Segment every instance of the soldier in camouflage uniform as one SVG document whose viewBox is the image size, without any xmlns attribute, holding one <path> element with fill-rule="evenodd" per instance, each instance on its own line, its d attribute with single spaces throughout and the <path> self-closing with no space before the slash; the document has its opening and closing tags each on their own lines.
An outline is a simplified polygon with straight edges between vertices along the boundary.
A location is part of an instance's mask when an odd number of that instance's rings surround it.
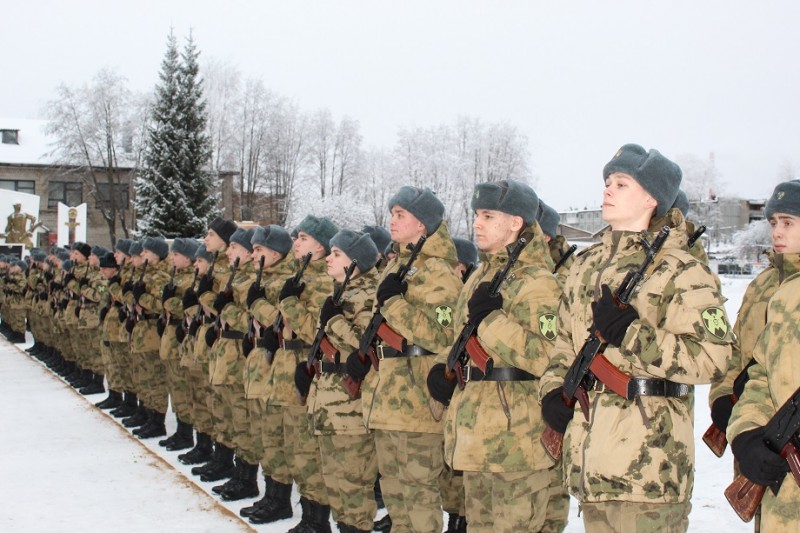
<svg viewBox="0 0 800 533">
<path fill-rule="evenodd" d="M 4 294 L 2 322 L 7 325 L 9 330 L 5 337 L 12 343 L 24 343 L 26 327 L 25 323 L 26 307 L 24 296 L 26 285 L 27 264 L 23 261 L 16 259 L 11 259 L 7 261 L 8 267 L 3 288 Z"/>
<path fill-rule="evenodd" d="M 34 345 L 25 350 L 31 355 L 40 359 L 46 349 L 45 338 L 49 324 L 46 320 L 45 307 L 46 303 L 45 274 L 47 270 L 46 253 L 38 248 L 30 249 L 30 258 L 31 262 L 26 281 L 26 302 L 27 306 L 26 315 L 28 327 L 34 339 Z"/>
<path fill-rule="evenodd" d="M 471 531 L 540 531 L 544 521 L 554 462 L 538 444 L 545 427 L 537 401 L 538 379 L 549 364 L 548 356 L 556 336 L 554 325 L 562 287 L 552 272 L 553 268 L 544 234 L 536 221 L 539 207 L 537 194 L 525 184 L 509 180 L 477 185 L 471 203 L 476 215 L 473 225 L 481 257 L 481 267 L 469 279 L 460 296 L 454 315 L 455 323 L 475 325 L 478 340 L 495 362 L 493 370 L 485 375 L 473 364 L 465 370 L 468 381 L 463 389 L 454 394 L 457 379 L 446 372 L 446 351 L 439 358 L 427 378 L 432 397 L 448 407 L 445 420 L 445 460 L 452 468 L 464 471 L 467 522 Z M 508 262 L 508 251 L 522 237 L 527 242 L 496 296 L 490 290 L 490 281 Z"/>
<path fill-rule="evenodd" d="M 100 273 L 105 284 L 105 290 L 100 302 L 100 311 L 99 316 L 101 341 L 100 346 L 100 351 L 105 375 L 108 382 L 108 394 L 107 398 L 94 404 L 101 409 L 115 409 L 121 406 L 123 400 L 122 393 L 124 386 L 121 377 L 119 366 L 120 361 L 116 359 L 115 352 L 118 348 L 121 323 L 118 317 L 118 312 L 113 303 L 112 287 L 118 290 L 120 282 L 120 266 L 117 261 L 116 253 L 109 252 L 100 258 L 99 265 Z"/>
<path fill-rule="evenodd" d="M 109 291 L 113 305 L 106 318 L 108 324 L 110 356 L 119 374 L 119 382 L 124 392 L 123 402 L 116 408 L 111 410 L 110 414 L 117 418 L 123 418 L 135 416 L 140 409 L 138 394 L 138 387 L 134 380 L 130 340 L 130 335 L 126 327 L 127 321 L 127 307 L 125 301 L 125 294 L 131 291 L 137 270 L 137 266 L 141 267 L 141 243 L 132 240 L 122 239 L 115 244 L 114 259 L 120 267 L 119 281 L 109 284 Z M 146 414 L 142 406 L 142 423 L 146 422 Z"/>
<path fill-rule="evenodd" d="M 254 281 L 247 292 L 247 303 L 252 330 L 250 338 L 246 338 L 243 344 L 243 350 L 246 360 L 243 372 L 244 387 L 250 425 L 250 434 L 260 452 L 259 460 L 265 482 L 265 492 L 263 498 L 240 510 L 240 515 L 257 524 L 269 523 L 291 517 L 293 513 L 290 502 L 292 480 L 287 461 L 283 438 L 282 410 L 280 406 L 267 406 L 270 391 L 268 383 L 270 367 L 266 359 L 266 350 L 261 346 L 253 346 L 260 336 L 258 332 L 271 327 L 278 313 L 279 293 L 286 280 L 294 272 L 295 262 L 289 253 L 292 248 L 292 240 L 287 230 L 277 225 L 255 228 L 251 242 L 253 246 L 253 262 L 260 262 L 263 258 L 262 283 L 257 286 Z"/>
<path fill-rule="evenodd" d="M 369 323 L 378 274 L 374 267 L 380 254 L 369 235 L 341 229 L 330 241 L 331 252 L 327 258 L 327 274 L 340 285 L 344 282 L 346 270 L 355 259 L 356 267 L 338 305 L 331 295 L 327 297 L 320 312 L 319 323 L 337 354 L 319 354 L 320 359 L 313 371 L 309 372 L 307 359 L 296 364 L 295 383 L 302 398 L 307 398 L 308 411 L 321 458 L 321 469 L 333 515 L 341 533 L 356 533 L 372 531 L 376 509 L 374 487 L 377 471 L 374 438 L 364 425 L 361 398 L 351 399 L 343 386 L 344 366 L 340 360 L 340 354 L 348 354 L 357 349 L 362 335 Z M 313 381 L 312 373 L 319 378 Z"/>
<path fill-rule="evenodd" d="M 93 246 L 88 261 L 88 268 L 85 276 L 80 282 L 80 297 L 77 310 L 78 326 L 78 336 L 82 338 L 85 346 L 85 359 L 87 368 L 90 374 L 90 381 L 78 391 L 85 395 L 104 393 L 104 372 L 101 350 L 100 319 L 100 311 L 103 301 L 106 297 L 108 289 L 107 283 L 100 273 L 99 265 L 100 257 L 111 252 L 102 246 Z"/>
<path fill-rule="evenodd" d="M 278 297 L 282 321 L 281 340 L 273 329 L 267 328 L 262 339 L 263 347 L 275 356 L 270 367 L 268 385 L 270 392 L 268 406 L 280 407 L 282 414 L 283 442 L 287 451 L 286 460 L 291 478 L 296 481 L 301 495 L 302 518 L 300 523 L 290 531 L 297 533 L 308 531 L 330 531 L 328 497 L 320 466 L 319 450 L 311 429 L 306 409 L 298 397 L 294 381 L 295 370 L 298 363 L 307 359 L 309 348 L 315 337 L 320 309 L 333 287 L 332 281 L 326 274 L 326 263 L 324 259 L 330 252 L 329 242 L 338 230 L 329 219 L 307 215 L 295 229 L 297 237 L 293 245 L 293 255 L 298 262 L 311 252 L 311 258 L 300 282 L 295 284 L 293 277 L 286 279 Z M 269 469 L 275 475 L 275 467 Z"/>
<path fill-rule="evenodd" d="M 800 252 L 800 180 L 778 184 L 766 206 L 766 214 L 772 228 L 773 251 L 770 255 L 770 266 L 749 285 L 734 329 L 738 334 L 732 364 L 726 379 L 714 386 L 710 394 L 716 396 L 711 408 L 716 426 L 725 429 L 740 470 L 750 481 L 772 488 L 765 493 L 760 510 L 760 526 L 763 531 L 797 531 L 800 527 L 800 514 L 797 503 L 800 499 L 800 489 L 792 478 L 784 479 L 788 470 L 787 462 L 763 443 L 763 426 L 800 386 L 797 374 L 798 321 L 800 317 L 800 278 L 798 271 Z M 733 390 L 733 378 L 748 365 L 752 355 L 752 364 L 747 372 L 749 379 L 741 390 Z M 734 393 L 739 401 L 732 405 Z M 732 412 L 729 423 L 725 414 Z"/>
<path fill-rule="evenodd" d="M 174 451 L 192 448 L 194 444 L 193 428 L 190 422 L 191 414 L 191 402 L 185 369 L 180 364 L 181 357 L 177 335 L 177 328 L 184 317 L 182 301 L 183 295 L 192 283 L 194 278 L 193 258 L 199 244 L 196 240 L 187 238 L 177 238 L 172 241 L 169 261 L 172 266 L 171 281 L 164 288 L 161 295 L 163 310 L 159 320 L 158 329 L 162 331 L 159 355 L 165 366 L 167 387 L 171 404 L 177 418 L 177 430 L 173 435 L 158 442 L 164 447 L 169 451 Z"/>
<path fill-rule="evenodd" d="M 631 144 L 622 147 L 604 169 L 603 219 L 612 227 L 602 235 L 602 242 L 579 254 L 570 272 L 559 311 L 558 336 L 549 367 L 541 381 L 540 394 L 544 418 L 553 429 L 564 433 L 563 456 L 565 483 L 571 494 L 579 499 L 587 531 L 686 531 L 694 476 L 693 385 L 719 379 L 730 361 L 732 336 L 725 312 L 718 278 L 686 251 L 687 236 L 684 218 L 678 209 L 671 209 L 681 180 L 681 168 L 654 150 Z M 631 401 L 615 393 L 600 380 L 588 391 L 589 419 L 562 400 L 562 386 L 565 374 L 581 349 L 588 329 L 594 329 L 605 342 L 604 355 L 612 366 L 636 381 L 638 393 Z M 672 231 L 625 309 L 616 305 L 610 290 L 618 288 L 627 272 L 643 263 L 642 233 L 653 239 L 646 230 L 653 216 L 665 216 Z"/>
<path fill-rule="evenodd" d="M 370 429 L 374 430 L 383 497 L 396 531 L 437 532 L 442 531 L 442 513 L 439 480 L 443 466 L 443 444 L 442 423 L 432 417 L 428 404 L 430 398 L 425 379 L 434 363 L 435 354 L 445 352 L 454 340 L 453 311 L 463 284 L 453 270 L 457 262 L 455 247 L 446 224 L 443 220 L 444 206 L 431 190 L 404 186 L 390 199 L 388 206 L 392 214 L 390 229 L 396 255 L 382 273 L 372 311 L 380 309 L 387 325 L 405 339 L 406 350 L 397 351 L 381 341 L 377 348 L 381 361 L 379 367 L 364 384 L 362 393 L 365 421 Z M 356 380 L 366 378 L 371 368 L 371 360 L 362 361 L 356 352 L 347 358 L 347 373 Z M 428 237 L 404 281 L 398 278 L 397 269 L 408 261 L 410 253 L 408 246 L 416 244 L 423 235 Z"/>
<path fill-rule="evenodd" d="M 88 385 L 91 381 L 91 372 L 87 367 L 87 353 L 91 348 L 87 339 L 82 336 L 78 330 L 79 323 L 78 310 L 82 286 L 88 279 L 88 259 L 91 254 L 91 246 L 82 242 L 74 242 L 70 249 L 71 270 L 67 274 L 64 284 L 64 290 L 67 301 L 61 318 L 64 328 L 64 349 L 66 358 L 73 363 L 73 370 L 64 378 L 70 385 L 77 389 Z"/>
</svg>

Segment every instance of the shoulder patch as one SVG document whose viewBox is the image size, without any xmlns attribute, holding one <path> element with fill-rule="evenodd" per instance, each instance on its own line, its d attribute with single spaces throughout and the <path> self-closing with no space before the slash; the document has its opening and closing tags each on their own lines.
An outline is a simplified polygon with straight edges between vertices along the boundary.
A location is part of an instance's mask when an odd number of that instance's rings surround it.
<svg viewBox="0 0 800 533">
<path fill-rule="evenodd" d="M 554 341 L 557 335 L 557 320 L 555 314 L 550 313 L 546 313 L 539 316 L 539 322 L 540 330 L 543 336 L 550 341 Z"/>
<path fill-rule="evenodd" d="M 437 322 L 442 326 L 445 327 L 449 326 L 452 322 L 452 310 L 450 306 L 442 305 L 435 308 Z"/>
<path fill-rule="evenodd" d="M 729 328 L 725 314 L 722 309 L 715 307 L 710 307 L 702 311 L 701 315 L 704 325 L 708 332 L 718 338 L 723 339 L 727 335 Z"/>
</svg>

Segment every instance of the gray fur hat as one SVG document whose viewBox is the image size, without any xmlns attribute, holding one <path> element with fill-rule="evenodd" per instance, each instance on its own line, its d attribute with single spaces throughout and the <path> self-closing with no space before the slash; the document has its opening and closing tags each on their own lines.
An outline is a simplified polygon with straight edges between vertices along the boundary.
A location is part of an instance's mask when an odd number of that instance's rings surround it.
<svg viewBox="0 0 800 533">
<path fill-rule="evenodd" d="M 689 210 L 690 206 L 688 199 L 685 193 L 681 190 L 679 190 L 674 203 L 673 202 L 672 208 L 677 208 L 685 216 L 687 215 Z"/>
<path fill-rule="evenodd" d="M 560 216 L 557 211 L 545 203 L 540 198 L 538 222 L 543 231 L 548 237 L 552 238 L 556 237 L 560 220 Z"/>
<path fill-rule="evenodd" d="M 91 254 L 96 256 L 99 258 L 108 253 L 111 253 L 111 251 L 104 247 L 99 245 L 96 245 L 91 248 Z"/>
<path fill-rule="evenodd" d="M 209 252 L 204 244 L 200 244 L 197 249 L 194 255 L 193 259 L 199 259 L 197 258 L 203 259 L 209 263 L 213 262 L 214 258 L 214 254 L 211 252 Z"/>
<path fill-rule="evenodd" d="M 196 239 L 178 237 L 173 240 L 171 247 L 171 251 L 182 255 L 192 260 L 196 251 L 200 244 Z"/>
<path fill-rule="evenodd" d="M 330 240 L 330 246 L 339 248 L 343 252 L 352 260 L 356 260 L 359 271 L 363 273 L 369 270 L 378 262 L 379 254 L 377 247 L 369 234 L 354 231 L 346 229 L 341 229 Z"/>
<path fill-rule="evenodd" d="M 13 266 L 19 267 L 23 271 L 27 270 L 29 264 L 25 261 L 20 259 L 15 259 L 11 261 L 10 260 L 10 265 Z"/>
<path fill-rule="evenodd" d="M 47 259 L 47 255 L 44 251 L 36 249 L 32 249 L 30 253 L 30 256 L 34 262 L 43 262 Z"/>
<path fill-rule="evenodd" d="M 499 211 L 514 216 L 520 216 L 527 227 L 537 219 L 539 211 L 539 199 L 534 190 L 528 185 L 515 180 L 503 180 L 496 182 L 489 182 L 476 185 L 474 191 L 470 207 L 475 211 L 482 209 Z"/>
<path fill-rule="evenodd" d="M 391 234 L 387 229 L 381 226 L 371 225 L 364 225 L 361 231 L 370 235 L 378 250 L 382 252 L 391 242 Z"/>
<path fill-rule="evenodd" d="M 412 214 L 425 226 L 428 235 L 433 234 L 437 229 L 442 221 L 445 209 L 443 204 L 429 188 L 420 189 L 412 186 L 404 186 L 399 189 L 397 193 L 389 199 L 388 206 L 390 210 L 396 205 L 398 205 Z"/>
<path fill-rule="evenodd" d="M 292 239 L 288 231 L 284 228 L 273 224 L 266 227 L 256 227 L 251 242 L 254 245 L 259 245 L 270 249 L 282 255 L 286 255 L 291 249 L 293 244 Z"/>
<path fill-rule="evenodd" d="M 145 237 L 142 241 L 142 249 L 150 251 L 156 255 L 162 260 L 168 255 L 169 250 L 169 246 L 163 237 Z"/>
<path fill-rule="evenodd" d="M 295 231 L 299 232 L 303 232 L 309 235 L 319 242 L 325 249 L 326 255 L 330 253 L 330 239 L 337 233 L 338 229 L 334 223 L 325 217 L 317 217 L 312 215 L 308 215 L 296 226 Z"/>
<path fill-rule="evenodd" d="M 140 255 L 143 250 L 142 241 L 133 241 L 130 245 L 128 250 L 128 254 L 129 256 L 133 256 Z"/>
<path fill-rule="evenodd" d="M 478 251 L 476 245 L 471 241 L 467 239 L 459 237 L 453 237 L 453 241 L 456 249 L 457 258 L 457 262 L 466 265 L 473 265 L 477 264 L 478 256 Z"/>
<path fill-rule="evenodd" d="M 767 202 L 765 210 L 767 219 L 771 217 L 776 213 L 783 213 L 795 216 L 800 216 L 800 180 L 792 180 L 786 182 L 780 183 L 774 190 L 773 194 Z"/>
<path fill-rule="evenodd" d="M 251 241 L 255 230 L 251 229 L 237 228 L 231 236 L 230 235 L 229 243 L 236 243 L 248 250 L 251 254 L 253 250 L 253 245 Z"/>
<path fill-rule="evenodd" d="M 69 260 L 70 254 L 68 250 L 62 248 L 55 253 L 55 255 L 59 260 L 64 261 Z"/>
<path fill-rule="evenodd" d="M 657 202 L 656 216 L 664 216 L 673 205 L 677 196 L 682 177 L 682 171 L 678 165 L 665 157 L 655 149 L 648 151 L 638 144 L 626 144 L 619 149 L 611 160 L 605 166 L 603 170 L 603 180 L 607 179 L 610 174 L 617 172 L 627 174 L 637 181 Z"/>
<path fill-rule="evenodd" d="M 129 255 L 130 248 L 133 241 L 129 239 L 118 239 L 115 245 L 115 249 L 121 252 L 126 255 Z"/>
<path fill-rule="evenodd" d="M 237 228 L 235 222 L 218 217 L 213 220 L 209 225 L 209 230 L 213 230 L 226 244 L 230 244 L 230 239 Z"/>
<path fill-rule="evenodd" d="M 72 267 L 73 264 L 71 259 L 67 259 L 62 262 L 61 266 L 63 270 L 68 272 Z"/>
</svg>

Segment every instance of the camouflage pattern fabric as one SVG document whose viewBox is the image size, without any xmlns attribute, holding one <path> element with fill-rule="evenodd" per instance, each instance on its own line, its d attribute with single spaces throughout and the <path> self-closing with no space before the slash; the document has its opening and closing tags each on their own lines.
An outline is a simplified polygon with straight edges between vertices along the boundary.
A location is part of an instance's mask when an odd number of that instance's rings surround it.
<svg viewBox="0 0 800 533">
<path fill-rule="evenodd" d="M 321 468 L 333 517 L 336 522 L 353 526 L 361 530 L 371 531 L 377 508 L 374 496 L 374 481 L 377 475 L 377 461 L 373 436 L 370 434 L 352 435 L 328 434 L 317 437 L 321 455 Z"/>
<path fill-rule="evenodd" d="M 692 504 L 688 501 L 674 504 L 663 504 L 620 502 L 613 501 L 581 504 L 581 509 L 584 519 L 584 525 L 587 531 L 602 533 L 616 533 L 620 532 L 643 533 L 682 533 L 688 530 L 688 517 Z"/>
<path fill-rule="evenodd" d="M 466 512 L 464 488 L 464 481 L 463 472 L 453 470 L 445 464 L 439 479 L 439 484 L 443 510 L 448 513 L 462 516 L 466 516 Z"/>
<path fill-rule="evenodd" d="M 201 368 L 191 367 L 185 369 L 186 382 L 191 400 L 190 413 L 188 420 L 195 428 L 196 430 L 210 435 L 213 434 L 213 420 L 208 405 L 208 399 L 211 394 L 211 386 L 208 381 L 207 368 Z"/>
<path fill-rule="evenodd" d="M 548 497 L 543 525 L 540 530 L 541 533 L 561 533 L 567 527 L 570 503 L 569 494 L 564 486 L 562 481 L 563 471 L 560 459 L 556 465 L 548 470 L 550 482 L 547 488 Z"/>
<path fill-rule="evenodd" d="M 255 450 L 250 442 L 249 431 L 250 427 L 247 410 L 247 405 L 240 385 L 235 384 L 213 385 L 214 395 L 213 410 L 212 414 L 215 421 L 215 434 L 222 443 L 231 448 L 236 450 L 239 455 L 242 448 L 252 456 Z"/>
<path fill-rule="evenodd" d="M 324 505 L 328 504 L 328 496 L 320 465 L 320 450 L 316 439 L 311 432 L 309 420 L 305 406 L 282 406 L 283 412 L 283 439 L 287 452 L 287 461 L 291 477 L 296 481 L 300 494 L 308 499 L 315 501 Z"/>
<path fill-rule="evenodd" d="M 264 416 L 255 425 L 261 429 L 261 437 L 263 456 L 260 462 L 265 476 L 269 476 L 280 483 L 289 484 L 293 481 L 288 462 L 287 449 L 285 445 L 283 423 L 284 412 L 282 406 L 268 405 L 264 399 Z"/>
<path fill-rule="evenodd" d="M 649 226 L 649 232 L 656 233 L 664 226 L 671 226 L 673 216 L 684 217 L 677 208 L 673 208 L 663 217 L 654 217 Z M 703 245 L 702 239 L 697 239 L 692 247 L 688 249 L 688 252 L 699 261 L 704 264 L 708 265 L 708 257 Z M 693 236 L 698 227 L 692 222 L 684 218 L 685 229 L 687 240 Z"/>
<path fill-rule="evenodd" d="M 464 472 L 465 497 L 467 501 L 466 515 L 469 532 L 486 533 L 532 531 L 540 531 L 543 525 L 548 494 L 549 475 L 547 470 L 497 473 Z"/>
<path fill-rule="evenodd" d="M 266 404 L 264 400 L 260 399 L 245 399 L 245 405 L 247 412 L 247 422 L 246 439 L 237 451 L 240 457 L 251 464 L 258 464 L 262 461 L 264 454 L 261 425 L 266 412 Z"/>
<path fill-rule="evenodd" d="M 565 237 L 561 235 L 558 235 L 550 239 L 548 243 L 549 254 L 554 266 L 559 263 L 570 246 Z M 567 260 L 563 262 L 556 273 L 555 273 L 561 283 L 563 284 L 570 269 L 575 260 L 575 255 L 573 252 Z"/>
</svg>

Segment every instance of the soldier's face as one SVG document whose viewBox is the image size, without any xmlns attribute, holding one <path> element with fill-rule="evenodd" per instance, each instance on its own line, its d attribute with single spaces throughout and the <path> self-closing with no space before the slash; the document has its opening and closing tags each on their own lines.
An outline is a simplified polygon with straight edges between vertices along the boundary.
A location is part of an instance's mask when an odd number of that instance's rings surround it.
<svg viewBox="0 0 800 533">
<path fill-rule="evenodd" d="M 134 255 L 130 257 L 130 262 L 134 267 L 138 267 L 142 265 L 144 261 L 144 258 L 140 255 Z"/>
<path fill-rule="evenodd" d="M 236 242 L 231 242 L 225 253 L 228 258 L 230 264 L 232 265 L 238 258 L 241 265 L 253 259 L 251 253 L 243 246 Z"/>
<path fill-rule="evenodd" d="M 210 263 L 204 259 L 199 258 L 195 260 L 194 265 L 197 270 L 199 275 L 205 274 L 208 270 L 210 266 Z"/>
<path fill-rule="evenodd" d="M 182 254 L 174 252 L 170 252 L 170 256 L 172 264 L 179 270 L 185 269 L 191 265 L 191 260 Z"/>
<path fill-rule="evenodd" d="M 326 257 L 327 270 L 327 274 L 340 283 L 344 281 L 345 275 L 345 269 L 348 268 L 352 260 L 340 249 L 335 246 L 331 248 L 331 253 Z M 355 278 L 358 272 L 358 267 L 354 271 L 353 278 Z"/>
<path fill-rule="evenodd" d="M 126 256 L 124 253 L 118 250 L 114 250 L 114 257 L 118 265 L 121 265 Z"/>
<path fill-rule="evenodd" d="M 515 241 L 524 223 L 521 217 L 507 214 L 500 211 L 483 209 L 480 209 L 475 212 L 475 219 L 473 223 L 473 227 L 475 231 L 475 240 L 478 248 L 487 253 L 496 253 Z"/>
<path fill-rule="evenodd" d="M 110 268 L 101 268 L 100 271 L 104 279 L 111 279 L 119 271 L 115 268 L 112 268 L 108 267 Z"/>
<path fill-rule="evenodd" d="M 154 265 L 160 261 L 160 257 L 150 250 L 145 249 L 141 252 L 140 256 L 143 261 L 147 260 L 149 265 Z"/>
<path fill-rule="evenodd" d="M 800 217 L 795 216 L 783 213 L 776 213 L 770 219 L 772 241 L 775 252 L 783 254 L 792 253 L 800 253 Z"/>
<path fill-rule="evenodd" d="M 415 216 L 405 209 L 395 204 L 391 210 L 390 232 L 392 240 L 404 246 L 410 243 L 416 243 L 420 237 L 426 234 L 426 228 Z"/>
<path fill-rule="evenodd" d="M 89 265 L 91 266 L 98 267 L 99 265 L 99 259 L 96 255 L 92 254 L 91 254 L 89 258 Z"/>
<path fill-rule="evenodd" d="M 295 259 L 300 260 L 304 258 L 308 253 L 312 253 L 312 258 L 316 259 L 325 255 L 324 247 L 315 239 L 307 233 L 300 231 L 293 244 L 293 254 Z"/>
<path fill-rule="evenodd" d="M 613 230 L 628 231 L 639 231 L 647 229 L 650 220 L 657 206 L 657 202 L 653 198 L 640 184 L 629 175 L 617 172 L 612 174 L 606 179 L 602 207 L 602 217 L 604 221 L 610 224 Z"/>
<path fill-rule="evenodd" d="M 207 234 L 204 238 L 204 244 L 206 245 L 206 249 L 210 252 L 224 251 L 225 247 L 225 242 L 214 230 L 209 230 Z"/>
<path fill-rule="evenodd" d="M 254 244 L 253 247 L 254 248 L 252 256 L 254 261 L 259 262 L 263 256 L 264 260 L 264 268 L 269 267 L 275 264 L 279 260 L 281 256 L 275 251 L 262 245 L 258 244 Z"/>
</svg>

